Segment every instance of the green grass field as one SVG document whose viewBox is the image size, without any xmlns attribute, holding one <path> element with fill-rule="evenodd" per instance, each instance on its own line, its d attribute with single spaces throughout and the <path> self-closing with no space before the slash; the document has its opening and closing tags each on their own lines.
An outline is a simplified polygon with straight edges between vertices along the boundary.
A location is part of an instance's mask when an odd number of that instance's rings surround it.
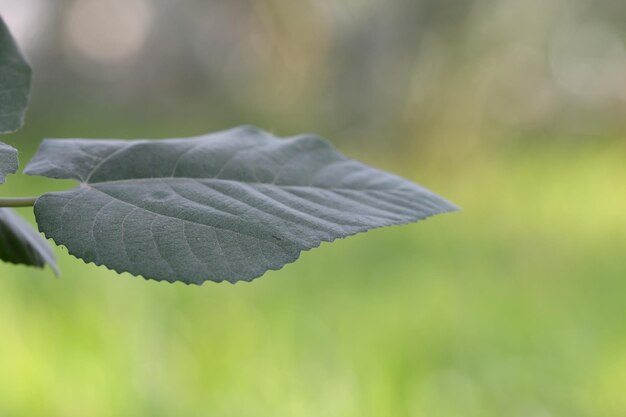
<svg viewBox="0 0 626 417">
<path fill-rule="evenodd" d="M 432 174 L 402 172 L 462 206 L 463 212 L 437 217 L 419 224 L 372 231 L 304 253 L 299 261 L 249 284 L 206 284 L 201 287 L 152 282 L 88 265 L 57 249 L 63 276 L 55 280 L 50 272 L 0 264 L 0 416 L 77 416 L 374 417 L 431 416 L 531 417 L 626 416 L 626 208 L 624 147 L 608 144 L 603 147 L 566 148 L 537 146 L 482 157 L 481 163 L 442 177 Z M 14 177 L 5 185 L 6 194 L 25 194 L 26 179 Z M 40 192 L 48 182 L 35 182 L 31 192 Z"/>
</svg>

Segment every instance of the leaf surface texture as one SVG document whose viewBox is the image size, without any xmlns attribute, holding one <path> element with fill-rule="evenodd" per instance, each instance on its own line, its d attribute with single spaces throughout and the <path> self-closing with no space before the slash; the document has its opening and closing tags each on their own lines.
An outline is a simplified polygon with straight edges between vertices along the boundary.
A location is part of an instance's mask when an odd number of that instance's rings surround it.
<svg viewBox="0 0 626 417">
<path fill-rule="evenodd" d="M 321 243 L 379 227 L 413 222 L 436 214 L 456 210 L 455 206 L 422 187 L 402 178 L 370 167 L 341 155 L 326 141 L 312 134 L 282 139 L 255 128 L 243 127 L 193 138 L 156 140 L 119 140 L 47 139 L 24 171 L 28 174 L 80 181 L 80 187 L 68 191 L 45 194 L 35 204 L 35 213 L 40 230 L 83 260 L 150 279 L 200 284 L 205 281 L 249 281 L 271 269 L 277 269 L 297 259 L 301 251 L 317 247 Z"/>
<path fill-rule="evenodd" d="M 7 133 L 15 131 L 22 127 L 26 110 L 28 105 L 30 95 L 31 75 L 31 69 L 21 53 L 2 18 L 0 16 L 0 133 Z"/>
<path fill-rule="evenodd" d="M 19 166 L 18 159 L 18 151 L 10 146 L 0 142 L 0 184 L 4 183 L 7 175 L 17 172 Z"/>
</svg>

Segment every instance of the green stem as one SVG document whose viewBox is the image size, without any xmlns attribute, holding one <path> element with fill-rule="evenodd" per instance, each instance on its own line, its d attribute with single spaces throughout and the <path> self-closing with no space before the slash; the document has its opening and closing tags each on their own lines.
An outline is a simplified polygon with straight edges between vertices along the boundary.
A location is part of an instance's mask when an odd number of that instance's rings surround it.
<svg viewBox="0 0 626 417">
<path fill-rule="evenodd" d="M 38 197 L 18 197 L 14 198 L 0 198 L 0 207 L 30 207 L 34 205 Z"/>
</svg>

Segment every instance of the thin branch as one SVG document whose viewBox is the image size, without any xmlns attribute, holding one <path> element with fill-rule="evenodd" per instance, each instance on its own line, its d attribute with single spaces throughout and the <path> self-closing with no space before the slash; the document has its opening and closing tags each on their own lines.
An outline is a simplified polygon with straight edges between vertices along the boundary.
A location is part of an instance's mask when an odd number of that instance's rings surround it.
<svg viewBox="0 0 626 417">
<path fill-rule="evenodd" d="M 0 207 L 30 207 L 34 205 L 38 197 L 17 197 L 13 198 L 0 198 Z"/>
</svg>

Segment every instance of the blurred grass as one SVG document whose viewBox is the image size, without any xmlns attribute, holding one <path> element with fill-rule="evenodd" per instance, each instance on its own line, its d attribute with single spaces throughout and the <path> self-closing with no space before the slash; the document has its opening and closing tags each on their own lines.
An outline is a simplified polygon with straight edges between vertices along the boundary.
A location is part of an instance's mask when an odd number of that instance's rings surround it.
<svg viewBox="0 0 626 417">
<path fill-rule="evenodd" d="M 85 265 L 58 249 L 62 278 L 56 281 L 50 272 L 0 264 L 0 416 L 312 416 L 431 416 L 626 416 L 626 317 L 623 313 L 626 270 L 624 259 L 626 210 L 624 147 L 617 142 L 603 146 L 526 146 L 486 155 L 478 162 L 443 175 L 388 164 L 382 168 L 399 171 L 458 203 L 465 211 L 413 225 L 379 230 L 329 244 L 302 255 L 299 261 L 250 284 L 189 286 L 148 281 Z M 53 183 L 13 176 L 2 191 L 10 195 L 42 191 Z"/>
</svg>

